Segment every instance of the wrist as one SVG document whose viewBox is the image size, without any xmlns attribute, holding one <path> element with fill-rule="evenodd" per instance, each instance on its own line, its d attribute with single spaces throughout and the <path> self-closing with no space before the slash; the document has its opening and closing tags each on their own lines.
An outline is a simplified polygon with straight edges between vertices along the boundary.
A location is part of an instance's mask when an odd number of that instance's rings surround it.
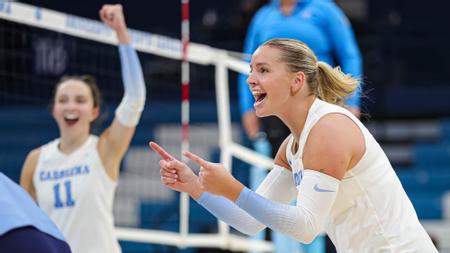
<svg viewBox="0 0 450 253">
<path fill-rule="evenodd" d="M 191 198 L 195 200 L 197 200 L 202 196 L 203 192 L 202 190 L 196 189 L 194 190 L 189 193 L 188 193 Z"/>
<path fill-rule="evenodd" d="M 116 34 L 119 44 L 130 44 L 131 40 L 126 27 L 122 27 L 117 29 Z"/>
<path fill-rule="evenodd" d="M 195 179 L 195 184 L 191 191 L 187 192 L 189 196 L 195 200 L 198 200 L 202 195 L 204 191 L 201 188 L 201 186 L 198 181 L 198 178 Z"/>
<path fill-rule="evenodd" d="M 231 187 L 230 188 L 227 192 L 225 196 L 227 198 L 231 201 L 234 202 L 237 200 L 242 191 L 245 187 L 243 184 L 236 180 L 235 184 Z"/>
</svg>

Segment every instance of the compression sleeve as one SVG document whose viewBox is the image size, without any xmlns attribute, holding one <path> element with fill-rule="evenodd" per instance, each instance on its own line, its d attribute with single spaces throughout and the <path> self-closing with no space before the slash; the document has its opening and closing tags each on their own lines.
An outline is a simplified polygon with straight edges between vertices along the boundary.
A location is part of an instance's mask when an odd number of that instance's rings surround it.
<svg viewBox="0 0 450 253">
<path fill-rule="evenodd" d="M 331 38 L 331 42 L 333 43 L 333 51 L 337 58 L 338 63 L 341 67 L 343 72 L 357 78 L 362 79 L 362 61 L 360 52 L 350 22 L 342 11 L 335 3 L 329 2 L 326 9 L 327 11 L 327 20 L 325 28 Z M 358 108 L 360 107 L 361 86 L 359 87 L 351 97 L 346 100 L 346 105 Z"/>
<path fill-rule="evenodd" d="M 266 227 L 266 226 L 247 213 L 225 197 L 219 196 L 204 192 L 197 201 L 200 204 L 219 219 L 223 221 L 239 231 L 248 235 L 254 235 Z M 256 192 L 271 200 L 286 204 L 290 202 L 296 195 L 297 191 L 293 182 L 292 175 L 290 171 L 280 166 L 275 165 L 258 188 Z"/>
<path fill-rule="evenodd" d="M 146 95 L 146 91 L 143 73 L 137 54 L 133 47 L 128 44 L 119 45 L 119 51 L 121 64 L 123 84 L 124 86 L 124 95 L 122 100 L 115 113 L 116 117 L 119 121 L 122 124 L 129 127 L 133 127 L 137 125 L 139 119 L 144 107 Z"/>
<path fill-rule="evenodd" d="M 305 170 L 303 178 L 300 184 L 297 200 L 297 205 L 293 206 L 277 203 L 262 196 L 245 187 L 236 201 L 236 204 L 259 221 L 272 229 L 288 235 L 301 242 L 306 243 L 310 243 L 323 229 L 324 224 L 334 203 L 339 186 L 340 181 L 335 178 L 314 170 Z"/>
</svg>

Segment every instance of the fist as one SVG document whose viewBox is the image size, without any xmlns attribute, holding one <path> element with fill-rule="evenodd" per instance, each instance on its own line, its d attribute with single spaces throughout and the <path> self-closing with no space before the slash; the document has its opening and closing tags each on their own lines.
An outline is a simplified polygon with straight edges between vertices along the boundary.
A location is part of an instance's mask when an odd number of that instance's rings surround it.
<svg viewBox="0 0 450 253">
<path fill-rule="evenodd" d="M 108 26 L 114 30 L 116 30 L 126 28 L 122 5 L 118 4 L 114 4 L 116 5 L 103 5 L 100 11 L 99 10 L 100 19 Z"/>
</svg>

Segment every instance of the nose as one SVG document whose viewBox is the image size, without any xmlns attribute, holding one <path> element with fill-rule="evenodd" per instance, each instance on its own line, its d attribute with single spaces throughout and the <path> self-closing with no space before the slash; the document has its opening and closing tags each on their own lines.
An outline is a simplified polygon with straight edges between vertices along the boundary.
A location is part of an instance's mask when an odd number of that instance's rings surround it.
<svg viewBox="0 0 450 253">
<path fill-rule="evenodd" d="M 68 110 L 74 110 L 77 106 L 76 102 L 71 100 L 72 101 L 70 101 L 66 103 L 66 107 L 64 107 Z"/>
<path fill-rule="evenodd" d="M 247 81 L 246 79 L 247 84 L 251 87 L 253 87 L 256 83 L 255 79 L 252 73 L 251 72 L 248 76 Z"/>
</svg>

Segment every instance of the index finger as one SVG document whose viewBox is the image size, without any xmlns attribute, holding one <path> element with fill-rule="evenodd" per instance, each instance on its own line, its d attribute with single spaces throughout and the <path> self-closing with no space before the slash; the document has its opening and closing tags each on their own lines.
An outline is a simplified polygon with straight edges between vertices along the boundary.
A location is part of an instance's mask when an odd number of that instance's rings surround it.
<svg viewBox="0 0 450 253">
<path fill-rule="evenodd" d="M 209 163 L 200 157 L 188 151 L 187 151 L 182 154 L 197 164 L 202 167 L 206 167 L 207 165 Z"/>
<path fill-rule="evenodd" d="M 166 151 L 160 146 L 157 143 L 153 142 L 149 142 L 149 146 L 163 158 L 164 160 L 169 161 L 174 160 L 174 158 Z"/>
</svg>

